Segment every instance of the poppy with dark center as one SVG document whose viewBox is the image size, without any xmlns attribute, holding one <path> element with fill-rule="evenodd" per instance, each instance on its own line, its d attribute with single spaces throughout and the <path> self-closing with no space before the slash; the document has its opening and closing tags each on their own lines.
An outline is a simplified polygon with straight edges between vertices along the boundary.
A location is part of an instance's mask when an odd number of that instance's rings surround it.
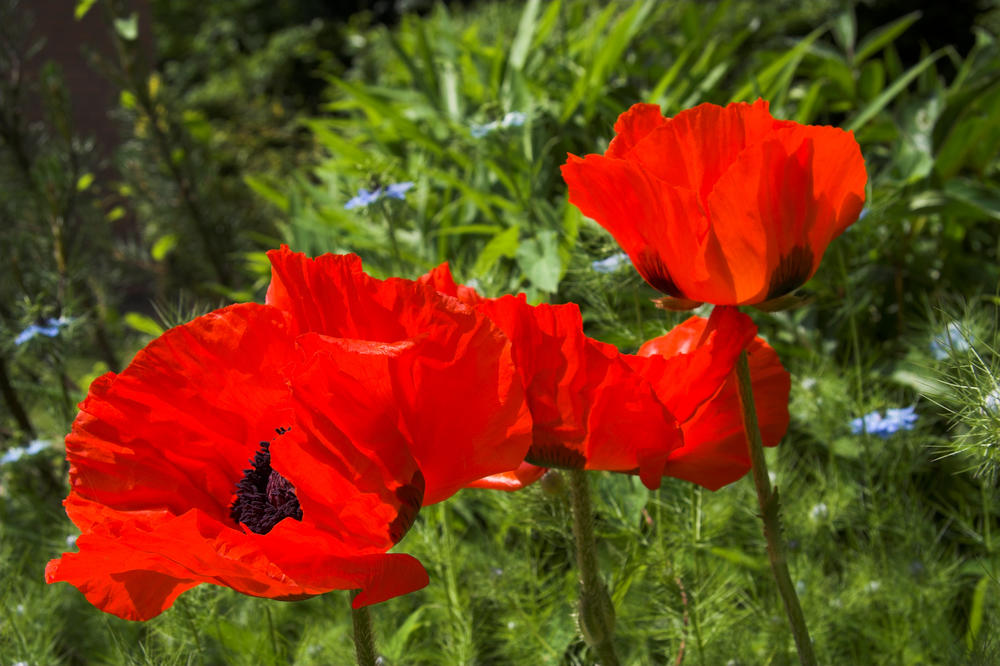
<svg viewBox="0 0 1000 666">
<path fill-rule="evenodd" d="M 568 186 L 570 202 L 607 229 L 627 253 L 642 277 L 652 286 L 667 295 L 660 302 L 670 309 L 688 309 L 702 302 L 724 305 L 754 304 L 766 309 L 777 307 L 785 296 L 812 278 L 829 243 L 859 218 L 865 198 L 866 172 L 862 155 L 852 133 L 833 127 L 804 125 L 771 117 L 766 100 L 753 103 L 736 103 L 723 107 L 705 103 L 666 119 L 653 104 L 636 104 L 620 116 L 614 128 L 616 135 L 603 155 L 571 156 L 561 170 Z"/>
<path fill-rule="evenodd" d="M 511 338 L 515 362 L 523 378 L 534 421 L 533 442 L 525 463 L 501 475 L 493 475 L 469 485 L 514 491 L 539 479 L 548 466 L 636 473 L 649 488 L 658 487 L 663 475 L 686 479 L 714 489 L 740 478 L 749 468 L 748 449 L 742 437 L 742 417 L 733 379 L 735 359 L 747 348 L 766 444 L 776 445 L 787 429 L 789 377 L 772 349 L 754 335 L 757 330 L 749 318 L 730 307 L 716 308 L 710 319 L 692 318 L 666 335 L 646 343 L 637 355 L 622 354 L 614 346 L 586 337 L 577 305 L 528 305 L 523 296 L 488 299 L 454 282 L 446 263 L 419 279 L 481 309 Z"/>
<path fill-rule="evenodd" d="M 94 381 L 66 440 L 72 492 L 63 504 L 80 531 L 78 550 L 48 563 L 45 578 L 75 584 L 96 607 L 129 620 L 147 620 L 169 607 L 180 593 L 202 582 L 228 586 L 244 594 L 294 601 L 340 588 L 361 590 L 352 603 L 358 608 L 421 588 L 429 581 L 421 563 L 407 554 L 387 552 L 404 537 L 422 505 L 442 500 L 477 477 L 516 467 L 530 444 L 531 422 L 507 338 L 481 313 L 408 280 L 375 280 L 362 272 L 358 257 L 329 255 L 312 260 L 284 249 L 271 253 L 274 275 L 267 305 L 243 304 L 221 309 L 170 330 L 147 345 L 121 374 L 108 373 Z M 434 403 L 423 396 L 448 392 L 451 400 Z M 328 317 L 315 314 L 325 306 L 337 311 Z M 453 424 L 456 406 L 466 418 Z"/>
</svg>

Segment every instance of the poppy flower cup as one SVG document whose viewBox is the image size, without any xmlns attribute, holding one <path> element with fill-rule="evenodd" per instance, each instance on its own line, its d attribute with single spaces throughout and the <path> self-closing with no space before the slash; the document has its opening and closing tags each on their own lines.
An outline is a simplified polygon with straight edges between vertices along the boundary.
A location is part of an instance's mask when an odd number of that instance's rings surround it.
<svg viewBox="0 0 1000 666">
<path fill-rule="evenodd" d="M 693 317 L 666 335 L 646 343 L 637 355 L 621 354 L 614 346 L 586 337 L 577 305 L 528 305 L 523 296 L 485 299 L 466 286 L 456 285 L 446 265 L 440 266 L 419 280 L 473 305 L 488 315 L 512 342 L 515 362 L 523 379 L 533 419 L 533 442 L 524 463 L 506 472 L 478 480 L 470 486 L 515 491 L 538 480 L 548 467 L 638 473 L 645 486 L 658 488 L 664 475 L 690 480 L 714 490 L 743 476 L 751 468 L 733 370 L 740 351 L 747 349 L 766 442 L 775 446 L 787 430 L 789 378 L 773 350 L 755 335 L 756 329 L 749 317 L 730 307 L 715 308 L 710 319 Z"/>
<path fill-rule="evenodd" d="M 205 315 L 155 338 L 120 374 L 109 373 L 94 381 L 66 440 L 71 490 L 64 507 L 80 531 L 78 550 L 48 563 L 46 580 L 71 582 L 98 608 L 129 620 L 148 620 L 169 607 L 180 593 L 202 582 L 220 585 L 254 596 L 293 601 L 337 589 L 360 589 L 352 604 L 357 608 L 419 589 L 429 582 L 422 564 L 407 554 L 386 552 L 404 537 L 422 505 L 442 500 L 477 477 L 517 467 L 530 445 L 531 422 L 507 339 L 483 315 L 428 288 L 403 280 L 378 281 L 364 274 L 358 257 L 328 255 L 312 260 L 284 249 L 270 253 L 274 274 L 267 305 L 239 304 Z M 450 400 L 429 401 L 425 396 L 446 393 Z"/>
<path fill-rule="evenodd" d="M 705 103 L 666 119 L 655 104 L 636 104 L 620 116 L 614 127 L 616 135 L 603 155 L 569 156 L 562 170 L 572 204 L 606 228 L 622 246 L 643 278 L 668 297 L 662 300 L 665 307 L 685 310 L 704 302 L 720 305 L 764 305 L 788 294 L 812 278 L 829 243 L 858 218 L 864 202 L 867 176 L 860 149 L 851 132 L 832 127 L 804 125 L 771 117 L 766 100 L 753 103 L 736 103 L 723 107 Z"/>
<path fill-rule="evenodd" d="M 691 481 L 714 491 L 743 477 L 751 466 L 735 369 L 728 373 L 717 392 L 704 402 L 681 411 L 681 428 L 684 444 L 662 458 L 664 475 Z M 696 356 L 709 342 L 705 337 L 711 335 L 712 321 L 701 317 L 692 317 L 665 334 L 641 345 L 637 355 L 630 358 L 639 372 L 653 384 L 656 393 L 670 404 L 679 374 L 666 369 L 686 358 L 688 371 L 698 372 Z M 788 408 L 791 381 L 776 352 L 758 335 L 746 347 L 752 387 L 764 446 L 776 446 L 786 434 L 790 418 Z"/>
</svg>

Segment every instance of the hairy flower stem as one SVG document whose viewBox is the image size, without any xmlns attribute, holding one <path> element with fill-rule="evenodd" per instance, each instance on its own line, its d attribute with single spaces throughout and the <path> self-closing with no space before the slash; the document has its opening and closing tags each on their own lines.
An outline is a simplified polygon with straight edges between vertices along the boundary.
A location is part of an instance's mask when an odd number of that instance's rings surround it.
<svg viewBox="0 0 1000 666">
<path fill-rule="evenodd" d="M 816 666 L 816 660 L 806 624 L 787 565 L 784 544 L 781 533 L 778 490 L 771 488 L 754 401 L 747 354 L 744 349 L 737 363 L 737 373 L 744 425 L 751 459 L 753 479 L 756 487 L 771 568 L 790 623 L 800 660 L 802 666 Z"/>
<path fill-rule="evenodd" d="M 615 618 L 613 606 L 606 587 L 600 577 L 597 564 L 589 483 L 585 470 L 569 470 L 573 518 L 573 528 L 581 587 L 579 615 L 580 628 L 584 638 L 597 656 L 601 666 L 618 666 L 619 662 L 613 646 L 613 634 Z"/>
<path fill-rule="evenodd" d="M 372 622 L 368 606 L 352 609 L 352 615 L 356 658 L 358 666 L 375 666 L 377 657 Z"/>
</svg>

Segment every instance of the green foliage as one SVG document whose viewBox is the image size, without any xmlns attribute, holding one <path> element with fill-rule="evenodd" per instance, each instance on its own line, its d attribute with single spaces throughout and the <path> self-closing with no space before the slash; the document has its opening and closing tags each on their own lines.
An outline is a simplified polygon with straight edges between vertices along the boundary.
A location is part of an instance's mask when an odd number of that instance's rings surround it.
<svg viewBox="0 0 1000 666">
<path fill-rule="evenodd" d="M 201 585 L 152 622 L 138 625 L 100 614 L 68 585 L 42 585 L 44 562 L 63 551 L 73 530 L 61 510 L 66 470 L 58 444 L 88 383 L 160 331 L 228 301 L 260 298 L 268 274 L 262 251 L 283 241 L 306 253 L 358 252 L 374 274 L 415 276 L 443 261 L 490 296 L 526 290 L 532 300 L 576 301 L 591 335 L 630 351 L 682 319 L 652 307 L 653 292 L 627 264 L 605 273 L 592 264 L 619 251 L 610 236 L 568 204 L 558 168 L 569 154 L 603 151 L 617 115 L 637 101 L 658 103 L 668 116 L 699 103 L 768 98 L 775 116 L 853 129 L 870 171 L 865 216 L 832 244 L 810 290 L 809 306 L 754 318 L 793 375 L 792 426 L 781 447 L 767 452 L 780 491 L 792 570 L 821 664 L 997 663 L 1000 649 L 990 630 L 998 622 L 997 475 L 997 383 L 1000 186 L 1000 51 L 995 11 L 981 20 L 968 54 L 947 46 L 904 62 L 898 43 L 919 25 L 913 12 L 868 32 L 842 3 L 535 1 L 433 9 L 389 27 L 356 17 L 340 25 L 308 20 L 294 2 L 153 2 L 158 52 L 153 66 L 143 59 L 143 25 L 113 3 L 76 3 L 76 15 L 112 11 L 108 31 L 122 49 L 105 66 L 118 88 L 126 141 L 115 156 L 121 173 L 111 177 L 72 127 L 66 93 L 54 68 L 37 82 L 0 80 L 0 240 L 8 250 L 0 284 L 0 378 L 17 399 L 0 416 L 3 449 L 41 438 L 53 445 L 0 466 L 0 656 L 30 663 L 129 663 L 325 664 L 352 662 L 347 592 L 292 604 L 242 597 L 226 589 Z M 712 493 L 669 479 L 654 493 L 626 475 L 594 474 L 600 564 L 617 610 L 617 644 L 625 663 L 791 664 L 796 655 L 769 572 L 749 481 Z M 576 577 L 566 491 L 537 485 L 514 495 L 472 489 L 422 512 L 400 548 L 422 559 L 432 576 L 428 588 L 373 608 L 378 646 L 386 664 L 592 664 L 576 624 Z M 916 404 L 917 429 L 882 438 L 852 434 L 849 421 L 872 410 Z M 30 55 L 12 0 L 0 0 L 0 59 Z M 400 182 L 415 183 L 404 196 L 345 210 L 355 194 Z M 14 344 L 25 327 L 61 316 L 69 322 L 55 335 Z M 34 93 L 46 113 L 42 122 L 26 123 L 23 99 Z"/>
</svg>

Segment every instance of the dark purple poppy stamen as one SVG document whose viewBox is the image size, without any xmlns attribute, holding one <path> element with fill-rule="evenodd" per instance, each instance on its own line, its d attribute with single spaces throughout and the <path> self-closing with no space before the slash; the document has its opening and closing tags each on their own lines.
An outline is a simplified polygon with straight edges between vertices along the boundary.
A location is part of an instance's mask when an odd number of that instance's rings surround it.
<svg viewBox="0 0 1000 666">
<path fill-rule="evenodd" d="M 301 521 L 303 514 L 293 486 L 289 481 L 271 468 L 269 446 L 271 442 L 261 441 L 260 449 L 250 461 L 252 467 L 244 470 L 244 476 L 237 484 L 236 492 L 237 496 L 230 508 L 230 515 L 237 525 L 242 524 L 257 534 L 266 534 L 279 522 L 287 517 Z M 286 433 L 288 428 L 277 428 L 278 435 Z"/>
</svg>

